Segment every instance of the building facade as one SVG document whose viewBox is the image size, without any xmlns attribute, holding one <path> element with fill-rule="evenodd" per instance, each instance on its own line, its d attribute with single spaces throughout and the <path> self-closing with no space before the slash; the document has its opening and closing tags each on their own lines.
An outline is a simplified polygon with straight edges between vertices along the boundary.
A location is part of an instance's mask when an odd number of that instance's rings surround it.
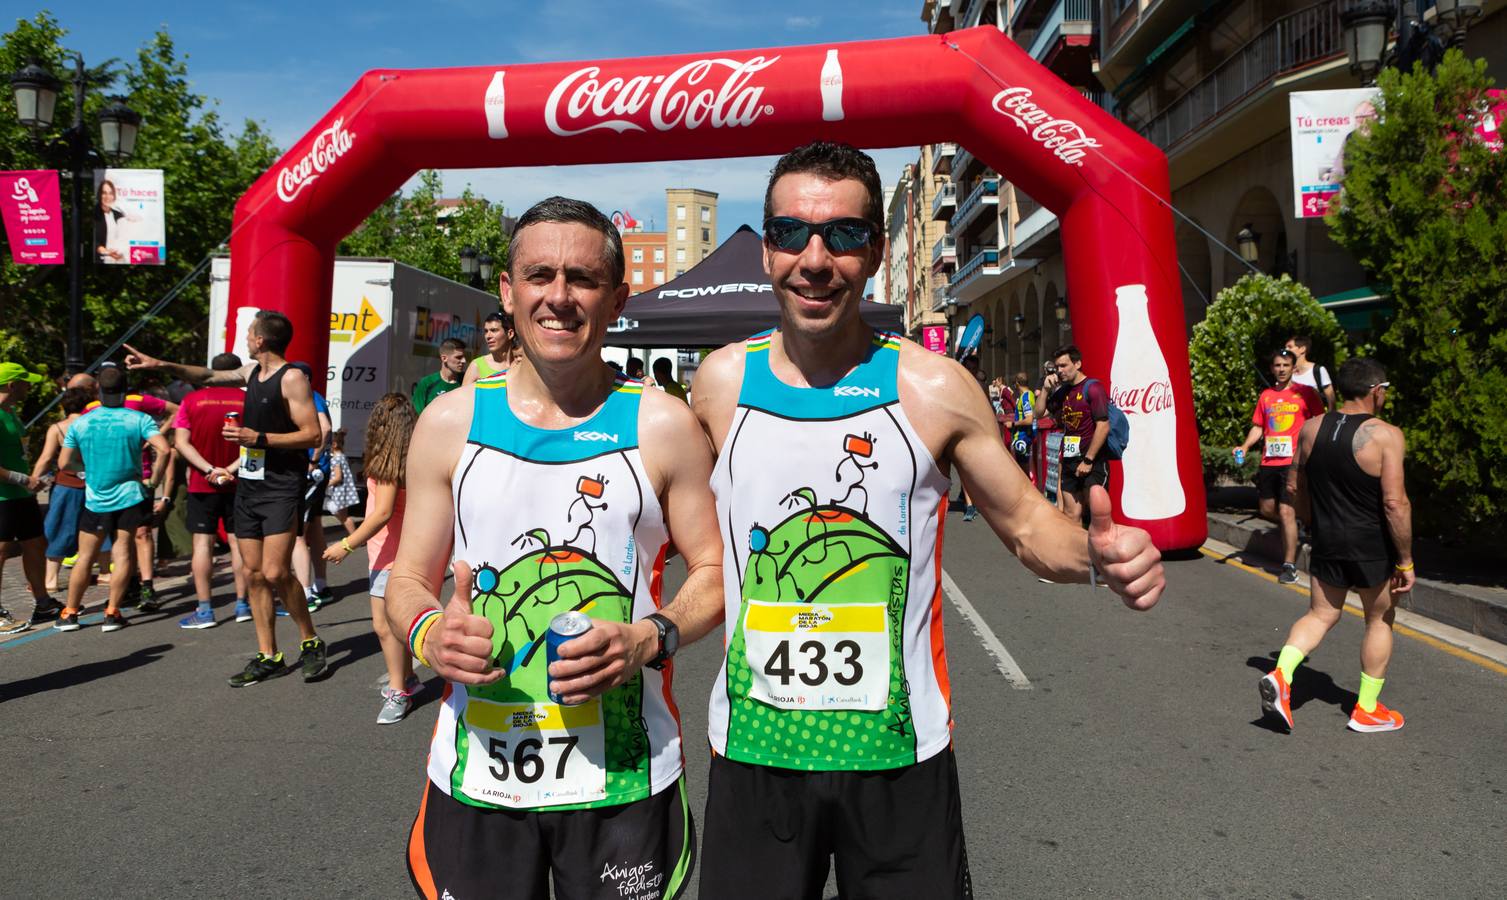
<svg viewBox="0 0 1507 900">
<path fill-rule="evenodd" d="M 642 230 L 642 226 L 635 226 L 621 233 L 625 259 L 624 281 L 629 285 L 631 295 L 650 290 L 670 280 L 666 235 L 663 231 L 650 232 Z"/>
<path fill-rule="evenodd" d="M 668 188 L 666 192 L 666 239 L 669 278 L 677 277 L 709 255 L 717 246 L 717 193 L 693 188 Z"/>
</svg>

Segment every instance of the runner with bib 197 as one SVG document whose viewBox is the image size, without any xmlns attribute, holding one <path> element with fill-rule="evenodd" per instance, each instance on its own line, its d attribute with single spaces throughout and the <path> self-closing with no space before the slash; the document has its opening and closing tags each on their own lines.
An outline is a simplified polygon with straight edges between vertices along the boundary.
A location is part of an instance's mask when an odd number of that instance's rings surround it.
<svg viewBox="0 0 1507 900">
<path fill-rule="evenodd" d="M 410 874 L 424 898 L 548 898 L 572 898 L 674 898 L 688 881 L 694 836 L 685 797 L 679 719 L 670 689 L 675 649 L 712 631 L 723 617 L 721 551 L 710 486 L 712 451 L 687 405 L 614 372 L 601 359 L 602 342 L 627 299 L 621 239 L 608 219 L 588 203 L 553 197 L 528 210 L 518 222 L 500 292 L 525 353 L 513 367 L 436 398 L 416 426 L 407 474 L 407 513 L 388 593 L 388 616 L 396 633 L 408 634 L 413 652 L 448 681 L 429 755 L 427 788 L 407 848 Z M 561 644 L 552 664 L 546 646 L 553 618 L 576 611 L 590 617 L 590 630 Z M 661 606 L 661 574 L 672 542 L 687 564 L 687 580 L 672 604 Z M 437 601 L 445 569 L 453 555 L 456 592 L 442 612 Z"/>
<path fill-rule="evenodd" d="M 697 373 L 693 406 L 719 454 L 713 478 L 724 545 L 726 657 L 710 702 L 711 765 L 699 894 L 720 899 L 820 897 L 831 864 L 843 897 L 971 897 L 956 769 L 952 753 L 948 671 L 941 627 L 942 529 L 954 464 L 978 508 L 1005 545 L 1034 571 L 1057 582 L 1089 581 L 1091 563 L 1129 606 L 1149 609 L 1164 587 L 1160 557 L 1144 531 L 1113 525 L 1102 487 L 1091 496 L 1092 524 L 1086 532 L 1036 494 L 1002 442 L 989 400 L 959 363 L 890 334 L 876 332 L 859 319 L 858 301 L 884 257 L 882 188 L 871 158 L 846 145 L 818 142 L 791 151 L 776 164 L 765 199 L 764 261 L 780 306 L 779 327 L 710 354 Z"/>
</svg>

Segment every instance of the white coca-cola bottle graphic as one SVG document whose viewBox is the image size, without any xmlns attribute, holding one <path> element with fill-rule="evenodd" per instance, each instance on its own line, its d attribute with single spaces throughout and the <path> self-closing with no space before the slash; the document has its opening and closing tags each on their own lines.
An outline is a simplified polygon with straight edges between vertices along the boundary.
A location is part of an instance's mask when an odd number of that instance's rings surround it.
<svg viewBox="0 0 1507 900">
<path fill-rule="evenodd" d="M 504 139 L 508 137 L 505 121 L 505 71 L 496 71 L 485 94 L 484 109 L 488 126 L 488 136 L 493 139 Z"/>
<path fill-rule="evenodd" d="M 844 112 L 842 104 L 843 82 L 843 75 L 837 49 L 827 50 L 826 58 L 821 71 L 820 84 L 823 106 L 822 117 L 824 121 L 840 121 L 844 119 Z"/>
<path fill-rule="evenodd" d="M 1111 366 L 1112 398 L 1125 414 L 1130 424 L 1129 440 L 1122 461 L 1123 486 L 1121 494 L 1121 512 L 1127 518 L 1139 520 L 1165 519 L 1183 513 L 1187 502 L 1179 475 L 1176 444 L 1177 412 L 1170 383 L 1169 367 L 1150 323 L 1145 285 L 1137 284 L 1117 287 L 1118 331 Z"/>
</svg>

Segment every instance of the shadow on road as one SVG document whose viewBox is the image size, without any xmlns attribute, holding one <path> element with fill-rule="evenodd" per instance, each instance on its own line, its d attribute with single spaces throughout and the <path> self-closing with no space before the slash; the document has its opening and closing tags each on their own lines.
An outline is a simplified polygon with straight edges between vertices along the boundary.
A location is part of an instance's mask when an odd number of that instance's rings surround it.
<svg viewBox="0 0 1507 900">
<path fill-rule="evenodd" d="M 381 654 L 381 646 L 374 632 L 367 631 L 360 634 L 342 639 L 328 645 L 328 667 L 320 680 L 333 676 L 335 672 L 366 657 Z"/>
<path fill-rule="evenodd" d="M 1334 706 L 1347 716 L 1353 708 L 1358 698 L 1356 692 L 1341 688 L 1327 672 L 1312 668 L 1308 659 L 1295 674 L 1291 692 L 1291 707 L 1294 713 L 1311 700 Z M 1266 657 L 1250 657 L 1247 661 L 1247 666 L 1264 675 L 1275 667 L 1277 654 L 1273 653 Z M 1264 717 L 1251 724 L 1274 731 L 1285 731 Z"/>
<path fill-rule="evenodd" d="M 3 685 L 0 689 L 7 701 L 50 691 L 65 689 L 122 673 L 159 660 L 163 654 L 174 648 L 174 644 L 159 644 L 140 649 L 124 657 L 86 663 Z"/>
</svg>

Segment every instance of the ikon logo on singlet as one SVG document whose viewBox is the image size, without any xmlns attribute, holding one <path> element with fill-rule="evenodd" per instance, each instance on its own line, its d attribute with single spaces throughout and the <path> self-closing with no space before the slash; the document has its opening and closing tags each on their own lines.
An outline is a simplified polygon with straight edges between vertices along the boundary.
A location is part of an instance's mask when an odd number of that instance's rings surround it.
<svg viewBox="0 0 1507 900">
<path fill-rule="evenodd" d="M 833 389 L 833 395 L 839 397 L 869 397 L 878 398 L 882 392 L 877 388 L 871 388 L 855 386 L 838 386 Z"/>
<path fill-rule="evenodd" d="M 618 441 L 618 435 L 614 433 L 609 433 L 593 431 L 578 431 L 573 433 L 573 440 L 578 441 L 609 442 L 616 444 Z"/>
</svg>

